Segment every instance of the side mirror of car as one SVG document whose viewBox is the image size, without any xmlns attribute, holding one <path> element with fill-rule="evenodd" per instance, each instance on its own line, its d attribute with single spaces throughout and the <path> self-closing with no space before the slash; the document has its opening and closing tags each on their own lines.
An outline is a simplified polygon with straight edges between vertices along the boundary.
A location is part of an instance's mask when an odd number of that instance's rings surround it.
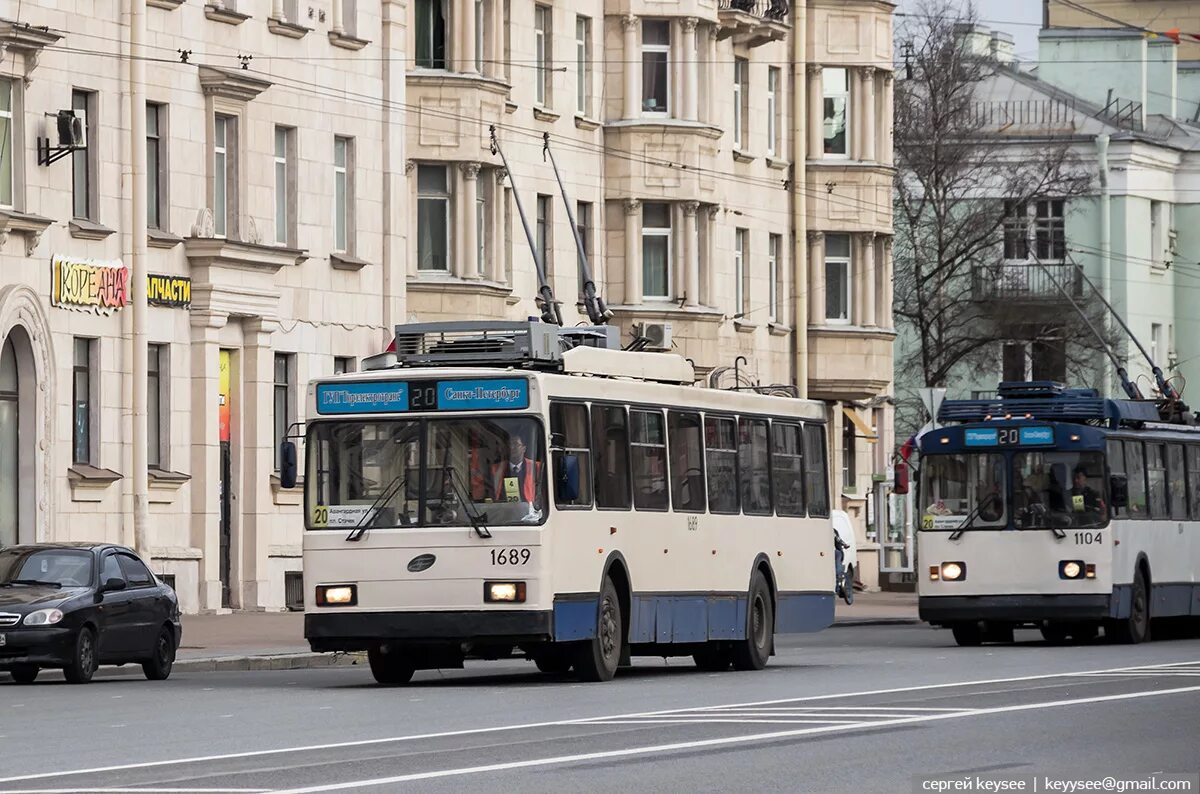
<svg viewBox="0 0 1200 794">
<path fill-rule="evenodd" d="M 121 578 L 111 577 L 104 582 L 100 592 L 121 591 L 127 588 L 126 581 Z"/>
<path fill-rule="evenodd" d="M 1117 508 L 1127 507 L 1128 503 L 1128 480 L 1125 474 L 1114 473 L 1110 475 L 1110 488 L 1112 505 Z"/>
<path fill-rule="evenodd" d="M 297 479 L 297 450 L 294 442 L 286 440 L 280 444 L 280 486 L 287 489 L 295 488 Z"/>
</svg>

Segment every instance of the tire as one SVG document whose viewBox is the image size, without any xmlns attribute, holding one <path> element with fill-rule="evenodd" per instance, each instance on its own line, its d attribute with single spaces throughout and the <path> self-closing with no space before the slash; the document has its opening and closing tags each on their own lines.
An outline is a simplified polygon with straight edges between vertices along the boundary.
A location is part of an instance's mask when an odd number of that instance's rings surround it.
<svg viewBox="0 0 1200 794">
<path fill-rule="evenodd" d="M 596 637 L 577 645 L 573 666 L 578 679 L 585 682 L 603 682 L 611 680 L 615 674 L 622 656 L 624 640 L 624 627 L 617 591 L 611 580 L 606 577 L 600 595 L 597 616 Z"/>
<path fill-rule="evenodd" d="M 1069 632 L 1067 624 L 1047 621 L 1043 621 L 1039 628 L 1044 639 L 1048 643 L 1052 645 L 1064 645 L 1067 643 Z"/>
<path fill-rule="evenodd" d="M 853 566 L 848 566 L 845 570 L 842 588 L 842 598 L 847 605 L 852 605 L 854 601 L 854 575 Z"/>
<path fill-rule="evenodd" d="M 1130 616 L 1124 619 L 1112 620 L 1106 623 L 1105 634 L 1115 641 L 1124 644 L 1137 644 L 1149 640 L 1150 630 L 1150 609 L 1148 588 L 1143 571 L 1139 566 L 1135 574 L 1133 585 Z"/>
<path fill-rule="evenodd" d="M 987 626 L 983 636 L 986 642 L 1002 644 L 1010 644 L 1014 642 L 1014 626 L 1011 624 L 993 624 Z"/>
<path fill-rule="evenodd" d="M 953 636 L 956 643 L 962 647 L 970 647 L 979 646 L 983 640 L 983 634 L 977 622 L 971 622 L 969 623 L 959 623 L 951 626 Z"/>
<path fill-rule="evenodd" d="M 30 684 L 34 682 L 38 676 L 39 670 L 37 665 L 23 664 L 14 667 L 10 670 L 10 674 L 15 681 L 20 684 Z"/>
<path fill-rule="evenodd" d="M 153 655 L 149 660 L 143 662 L 142 667 L 145 676 L 148 680 L 159 681 L 166 680 L 171 672 L 176 653 L 176 646 L 173 629 L 164 625 L 160 630 L 156 640 Z"/>
<path fill-rule="evenodd" d="M 64 667 L 63 674 L 69 684 L 85 684 L 91 681 L 97 666 L 96 643 L 94 631 L 88 627 L 83 627 L 77 636 L 71 662 Z"/>
<path fill-rule="evenodd" d="M 708 642 L 703 650 L 693 655 L 694 663 L 699 670 L 709 672 L 723 672 L 729 669 L 732 661 L 730 652 L 723 644 L 716 642 Z"/>
<path fill-rule="evenodd" d="M 570 657 L 560 649 L 555 649 L 537 654 L 532 657 L 538 670 L 543 673 L 561 675 L 570 671 L 572 664 Z"/>
<path fill-rule="evenodd" d="M 734 669 L 740 671 L 762 670 L 767 664 L 773 644 L 774 624 L 774 604 L 764 576 L 761 571 L 755 570 L 748 593 L 748 606 L 746 636 L 744 640 L 734 642 L 732 646 L 732 661 Z"/>
<path fill-rule="evenodd" d="M 368 650 L 368 660 L 371 671 L 377 683 L 384 685 L 402 685 L 411 681 L 415 671 L 414 667 L 405 663 L 400 653 L 395 650 L 385 651 L 386 646 L 374 646 Z"/>
</svg>

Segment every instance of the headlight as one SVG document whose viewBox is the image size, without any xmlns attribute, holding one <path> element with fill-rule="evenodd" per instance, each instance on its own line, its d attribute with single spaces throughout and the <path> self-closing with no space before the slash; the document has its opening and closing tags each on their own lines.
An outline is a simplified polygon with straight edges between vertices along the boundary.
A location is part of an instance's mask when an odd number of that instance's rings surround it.
<svg viewBox="0 0 1200 794">
<path fill-rule="evenodd" d="M 357 590 L 356 585 L 320 585 L 316 587 L 315 600 L 317 606 L 355 606 L 357 602 Z"/>
<path fill-rule="evenodd" d="M 489 603 L 496 602 L 505 602 L 524 603 L 526 595 L 526 582 L 490 582 L 484 582 L 484 600 Z"/>
<path fill-rule="evenodd" d="M 1086 568 L 1084 562 L 1073 560 L 1065 560 L 1059 562 L 1059 574 L 1060 578 L 1070 580 L 1084 578 Z M 1090 566 L 1092 569 L 1092 576 L 1094 579 L 1094 566 Z"/>
<path fill-rule="evenodd" d="M 943 562 L 941 566 L 941 578 L 946 581 L 959 581 L 965 579 L 965 562 Z"/>
<path fill-rule="evenodd" d="M 27 626 L 45 626 L 57 624 L 63 619 L 64 615 L 62 611 L 58 609 L 43 609 L 27 614 L 24 619 L 23 623 Z"/>
</svg>

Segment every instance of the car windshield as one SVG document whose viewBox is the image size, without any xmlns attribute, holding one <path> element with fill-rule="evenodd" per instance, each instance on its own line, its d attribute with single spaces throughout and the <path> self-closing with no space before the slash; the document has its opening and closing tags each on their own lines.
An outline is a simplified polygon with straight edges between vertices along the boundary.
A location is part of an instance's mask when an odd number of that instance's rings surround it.
<svg viewBox="0 0 1200 794">
<path fill-rule="evenodd" d="M 307 515 L 309 528 L 469 526 L 480 524 L 492 526 L 541 524 L 545 513 L 545 453 L 540 423 L 529 417 L 495 418 L 458 417 L 446 419 L 321 423 L 314 426 L 307 448 Z"/>
<path fill-rule="evenodd" d="M 81 587 L 91 585 L 93 572 L 93 555 L 88 551 L 68 549 L 29 549 L 13 548 L 0 551 L 0 585 L 45 583 L 65 587 Z"/>
<path fill-rule="evenodd" d="M 1022 529 L 1037 529 L 1103 526 L 1108 521 L 1103 456 L 1096 452 L 1031 452 L 1018 452 L 1014 457 L 1014 515 L 1016 526 Z"/>
<path fill-rule="evenodd" d="M 921 496 L 923 504 L 922 529 L 953 530 L 960 528 L 997 527 L 1006 525 L 1008 516 L 1006 470 L 1004 455 L 983 453 L 926 455 L 922 469 L 922 483 Z"/>
</svg>

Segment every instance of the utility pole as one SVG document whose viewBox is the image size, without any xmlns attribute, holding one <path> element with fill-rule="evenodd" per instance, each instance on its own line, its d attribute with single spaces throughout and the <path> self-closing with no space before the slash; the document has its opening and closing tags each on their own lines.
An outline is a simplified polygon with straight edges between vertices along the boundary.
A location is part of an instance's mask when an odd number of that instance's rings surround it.
<svg viewBox="0 0 1200 794">
<path fill-rule="evenodd" d="M 131 429 L 134 544 L 139 555 L 149 563 L 151 558 L 148 531 L 147 369 L 148 365 L 147 328 L 147 177 L 145 77 L 144 45 L 146 34 L 146 4 L 144 0 L 128 0 L 130 17 L 130 58 L 129 62 L 130 98 L 130 147 L 132 162 L 131 186 L 132 206 L 130 281 L 130 294 L 133 318 L 131 367 L 132 385 L 132 425 Z"/>
</svg>

